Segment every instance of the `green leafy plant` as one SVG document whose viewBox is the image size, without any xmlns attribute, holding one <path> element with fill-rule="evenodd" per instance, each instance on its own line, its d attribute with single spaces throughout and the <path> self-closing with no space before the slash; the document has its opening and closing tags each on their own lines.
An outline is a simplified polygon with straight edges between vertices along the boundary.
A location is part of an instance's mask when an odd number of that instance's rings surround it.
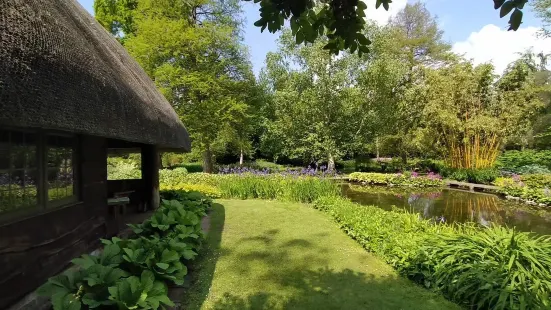
<svg viewBox="0 0 551 310">
<path fill-rule="evenodd" d="M 443 168 L 441 171 L 442 176 L 453 180 L 481 184 L 490 184 L 495 181 L 495 179 L 499 177 L 500 173 L 498 169 L 492 168 L 470 169 L 464 169 Z"/>
<path fill-rule="evenodd" d="M 385 211 L 375 207 L 355 204 L 344 198 L 322 198 L 314 203 L 314 207 L 331 215 L 343 230 L 368 250 L 383 258 L 400 272 L 411 279 L 427 287 L 443 293 L 447 297 L 471 309 L 548 309 L 551 305 L 549 297 L 551 293 L 551 237 L 517 232 L 513 229 L 502 227 L 495 227 L 483 229 L 468 225 L 458 226 L 438 225 L 422 219 L 418 215 L 395 211 Z"/>
<path fill-rule="evenodd" d="M 369 173 L 357 172 L 349 175 L 349 180 L 367 185 L 380 185 L 399 186 L 422 187 L 426 187 L 443 186 L 444 184 L 440 176 L 432 173 L 426 176 L 416 175 L 416 173 L 383 174 L 381 173 Z"/>
<path fill-rule="evenodd" d="M 187 268 L 182 261 L 186 259 L 189 260 L 194 258 L 197 254 L 193 250 L 192 246 L 179 242 L 174 239 L 169 240 L 152 237 L 151 239 L 140 237 L 142 238 L 130 240 L 121 244 L 124 252 L 123 257 L 126 263 L 123 267 L 129 270 L 134 274 L 141 270 L 149 270 L 154 273 L 157 279 L 170 281 L 177 285 L 182 285 L 184 282 L 184 278 L 188 272 Z"/>
<path fill-rule="evenodd" d="M 174 306 L 174 304 L 168 297 L 168 290 L 165 284 L 159 281 L 156 281 L 153 273 L 147 270 L 144 270 L 140 277 L 132 276 L 119 281 L 115 286 L 109 287 L 109 300 L 118 306 L 119 309 L 158 309 L 161 304 L 168 306 Z"/>
<path fill-rule="evenodd" d="M 72 261 L 75 265 L 71 270 L 51 278 L 38 290 L 39 294 L 50 297 L 54 310 L 77 310 L 83 307 L 109 309 L 157 309 L 161 307 L 174 305 L 168 298 L 165 282 L 181 285 L 187 272 L 186 262 L 195 258 L 199 247 L 204 236 L 199 222 L 213 202 L 198 192 L 172 191 L 161 193 L 165 197 L 169 197 L 174 200 L 165 200 L 152 217 L 140 225 L 132 225 L 137 237 L 125 240 L 115 237 L 109 240 L 102 240 L 104 247 L 100 255 L 84 255 Z"/>
<path fill-rule="evenodd" d="M 546 175 L 535 174 L 531 175 L 526 175 L 520 176 L 516 175 L 512 177 L 499 178 L 493 183 L 499 187 L 499 192 L 507 196 L 516 197 L 539 204 L 551 205 L 551 175 Z"/>
<path fill-rule="evenodd" d="M 507 151 L 501 154 L 498 158 L 496 163 L 496 167 L 503 170 L 519 174 L 523 174 L 522 170 L 529 166 L 536 165 L 549 169 L 551 169 L 551 151 L 547 150 L 538 151 L 536 150 L 525 150 L 521 151 L 514 150 L 510 151 Z"/>
<path fill-rule="evenodd" d="M 206 184 L 200 184 L 186 183 L 183 182 L 175 184 L 170 185 L 161 183 L 161 190 L 166 191 L 184 191 L 199 192 L 210 198 L 216 199 L 221 197 L 222 193 L 216 187 Z"/>
<path fill-rule="evenodd" d="M 113 305 L 113 302 L 109 300 L 109 295 L 108 288 L 116 283 L 122 278 L 128 276 L 127 272 L 117 267 L 122 261 L 121 250 L 117 245 L 113 244 L 106 247 L 100 256 L 85 255 L 72 261 L 78 268 L 76 271 L 69 271 L 51 278 L 38 291 L 39 295 L 51 296 L 52 303 L 54 310 L 69 309 L 79 309 L 84 305 L 92 309 Z"/>
<path fill-rule="evenodd" d="M 551 291 L 551 237 L 547 236 L 535 237 L 527 233 L 523 233 L 502 227 L 495 227 L 490 229 L 467 229 L 461 232 L 447 232 L 437 236 L 433 235 L 429 237 L 412 265 L 420 268 L 416 271 L 426 276 L 423 282 L 429 287 L 437 289 L 454 300 L 478 309 L 517 309 L 548 309 L 551 305 L 550 295 Z"/>
</svg>

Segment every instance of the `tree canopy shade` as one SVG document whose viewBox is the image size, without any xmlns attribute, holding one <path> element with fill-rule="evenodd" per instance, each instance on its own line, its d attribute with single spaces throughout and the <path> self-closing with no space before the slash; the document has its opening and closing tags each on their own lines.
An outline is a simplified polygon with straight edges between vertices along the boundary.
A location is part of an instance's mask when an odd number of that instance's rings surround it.
<svg viewBox="0 0 551 310">
<path fill-rule="evenodd" d="M 244 1 L 253 1 L 260 4 L 260 19 L 255 22 L 255 26 L 260 27 L 262 32 L 266 29 L 272 33 L 281 30 L 286 20 L 290 20 L 290 25 L 297 44 L 305 42 L 314 43 L 317 37 L 325 36 L 329 39 L 324 48 L 335 54 L 347 49 L 352 53 L 357 51 L 360 55 L 369 52 L 370 41 L 363 32 L 366 22 L 366 12 L 367 6 L 364 1 L 356 0 L 323 0 L 319 1 L 311 0 L 243 0 Z M 500 11 L 500 18 L 509 15 L 509 30 L 517 30 L 522 22 L 523 14 L 522 9 L 529 0 L 493 0 L 495 9 Z M 388 10 L 392 0 L 373 0 L 377 9 L 382 5 L 384 9 Z"/>
</svg>

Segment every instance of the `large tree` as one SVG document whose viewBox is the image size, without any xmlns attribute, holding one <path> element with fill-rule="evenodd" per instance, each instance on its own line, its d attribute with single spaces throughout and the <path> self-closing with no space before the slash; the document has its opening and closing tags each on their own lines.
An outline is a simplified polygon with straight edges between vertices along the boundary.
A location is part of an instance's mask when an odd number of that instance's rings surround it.
<svg viewBox="0 0 551 310">
<path fill-rule="evenodd" d="M 422 111 L 426 102 L 424 98 L 424 91 L 425 67 L 432 67 L 441 66 L 455 57 L 451 52 L 451 46 L 442 39 L 443 33 L 438 27 L 436 17 L 432 16 L 423 3 L 417 2 L 412 4 L 407 4 L 405 8 L 398 13 L 382 31 L 388 39 L 383 41 L 384 45 L 378 48 L 383 57 L 388 59 L 383 65 L 388 66 L 393 65 L 395 69 L 392 73 L 400 75 L 393 77 L 393 98 L 387 104 L 389 105 L 386 115 L 387 121 L 385 127 L 381 127 L 381 134 L 386 145 L 392 145 L 393 153 L 400 156 L 405 163 L 409 156 L 413 155 L 421 150 L 419 141 L 423 139 L 424 128 Z M 380 43 L 375 42 L 375 47 Z"/>
<path fill-rule="evenodd" d="M 358 67 L 354 63 L 358 58 L 349 56 L 336 57 L 323 49 L 327 40 L 319 40 L 309 46 L 297 46 L 288 30 L 281 36 L 278 53 L 270 53 L 267 58 L 267 66 L 262 75 L 267 80 L 273 95 L 273 119 L 268 126 L 268 131 L 264 138 L 264 144 L 270 151 L 285 157 L 302 159 L 307 163 L 327 162 L 330 170 L 334 169 L 336 160 L 346 153 L 350 145 L 359 111 L 357 101 L 357 90 L 353 87 L 355 75 L 353 71 Z"/>
<path fill-rule="evenodd" d="M 539 17 L 543 22 L 543 26 L 541 30 L 541 34 L 546 37 L 551 37 L 551 0 L 535 0 L 531 2 L 537 17 Z"/>
<path fill-rule="evenodd" d="M 324 47 L 337 55 L 339 51 L 348 50 L 353 53 L 357 50 L 360 54 L 369 52 L 369 46 L 371 42 L 364 33 L 367 4 L 374 5 L 378 9 L 381 5 L 387 11 L 393 0 L 373 0 L 369 1 L 353 0 L 326 0 L 322 1 L 310 0 L 245 0 L 260 4 L 260 19 L 254 24 L 263 30 L 267 29 L 272 33 L 281 30 L 285 23 L 285 20 L 289 20 L 293 35 L 297 43 L 308 42 L 313 43 L 319 37 L 327 37 L 328 41 Z M 517 30 L 522 22 L 523 14 L 522 9 L 529 0 L 493 0 L 494 9 L 499 9 L 500 18 L 509 15 L 509 30 Z M 491 5 L 489 0 L 483 5 Z M 535 0 L 539 1 L 549 1 L 547 0 Z"/>
<path fill-rule="evenodd" d="M 204 169 L 208 172 L 212 172 L 214 163 L 213 149 L 217 142 L 241 140 L 245 138 L 237 134 L 248 120 L 248 114 L 253 111 L 250 104 L 253 99 L 250 90 L 255 86 L 255 79 L 247 56 L 247 52 L 240 40 L 240 9 L 238 1 L 196 0 L 95 0 L 96 17 L 104 27 L 118 37 L 130 53 L 146 71 L 178 113 L 190 132 L 195 149 L 200 149 L 204 155 Z"/>
</svg>

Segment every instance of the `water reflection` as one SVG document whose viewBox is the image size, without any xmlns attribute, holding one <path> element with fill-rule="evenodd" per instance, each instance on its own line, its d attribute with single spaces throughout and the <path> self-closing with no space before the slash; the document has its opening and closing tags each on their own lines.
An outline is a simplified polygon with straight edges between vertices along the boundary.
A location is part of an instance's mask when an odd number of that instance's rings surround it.
<svg viewBox="0 0 551 310">
<path fill-rule="evenodd" d="M 436 222 L 455 223 L 473 222 L 483 226 L 488 226 L 493 224 L 514 227 L 522 231 L 531 231 L 543 234 L 551 234 L 551 212 L 531 208 L 527 205 L 505 200 L 495 195 L 483 193 L 474 193 L 451 189 L 419 189 L 376 187 L 370 187 L 345 184 L 342 192 L 353 201 L 366 205 L 374 205 L 387 210 L 391 210 L 393 206 L 421 214 L 425 218 Z"/>
</svg>

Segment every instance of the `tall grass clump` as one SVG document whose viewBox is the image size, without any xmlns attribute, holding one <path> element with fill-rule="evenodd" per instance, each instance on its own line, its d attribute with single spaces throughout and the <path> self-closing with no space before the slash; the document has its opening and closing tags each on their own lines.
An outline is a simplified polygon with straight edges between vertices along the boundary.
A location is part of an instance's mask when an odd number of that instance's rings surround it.
<svg viewBox="0 0 551 310">
<path fill-rule="evenodd" d="M 274 199 L 287 201 L 308 203 L 312 202 L 321 197 L 332 196 L 336 196 L 340 194 L 339 187 L 332 180 L 313 177 L 296 177 L 276 175 L 265 176 L 251 175 L 225 175 L 220 177 L 218 185 L 223 197 L 228 198 L 251 199 Z"/>
<path fill-rule="evenodd" d="M 551 236 L 538 236 L 502 227 L 496 227 L 489 229 L 468 228 L 460 232 L 448 232 L 438 235 L 430 235 L 411 265 L 410 270 L 420 275 L 426 285 L 440 291 L 453 300 L 476 309 L 550 309 L 551 279 Z"/>
<path fill-rule="evenodd" d="M 370 206 L 361 206 L 343 198 L 321 198 L 314 203 L 314 207 L 330 214 L 344 231 L 368 250 L 380 256 L 405 276 L 428 288 L 440 292 L 449 299 L 472 309 L 551 309 L 551 236 L 539 236 L 503 227 L 496 227 L 484 229 L 471 226 L 460 226 L 438 225 L 423 219 L 417 215 L 398 211 L 386 211 Z"/>
</svg>

